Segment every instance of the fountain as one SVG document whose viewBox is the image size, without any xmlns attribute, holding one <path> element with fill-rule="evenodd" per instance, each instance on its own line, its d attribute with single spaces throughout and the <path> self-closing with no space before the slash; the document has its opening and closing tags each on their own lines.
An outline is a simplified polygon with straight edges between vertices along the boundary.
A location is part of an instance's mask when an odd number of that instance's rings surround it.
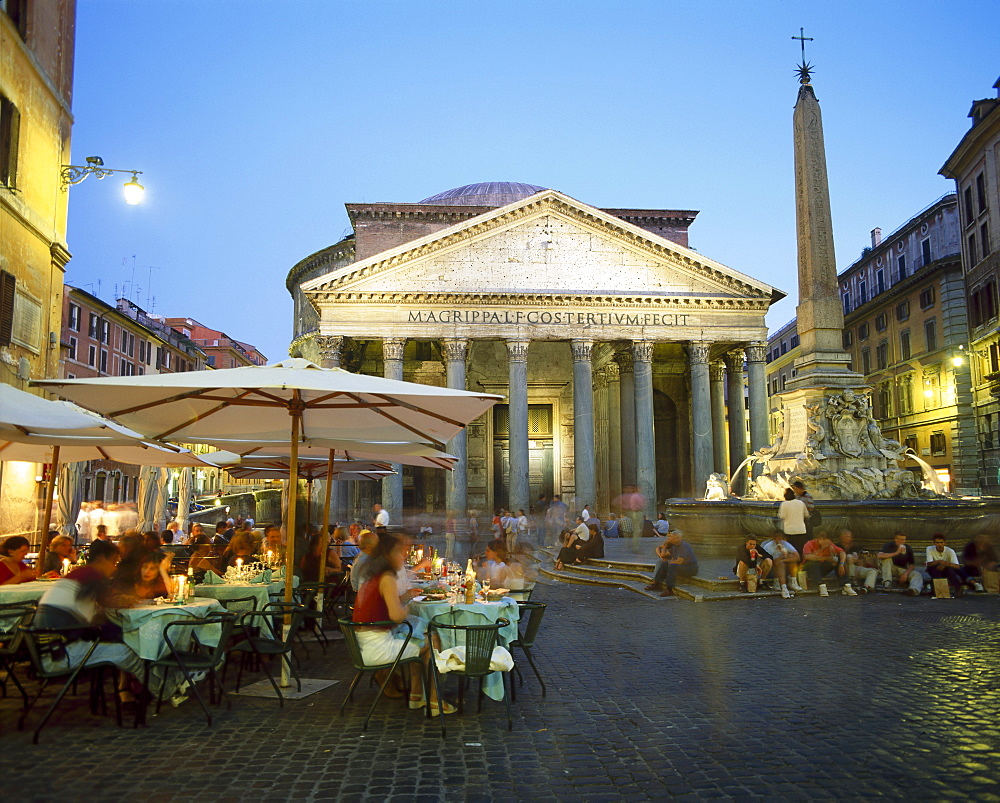
<svg viewBox="0 0 1000 803">
<path fill-rule="evenodd" d="M 816 501 L 822 520 L 820 527 L 834 534 L 841 528 L 851 529 L 861 547 L 877 548 L 901 530 L 919 546 L 928 542 L 933 532 L 946 532 L 957 545 L 979 533 L 1000 527 L 1000 499 L 960 498 L 946 495 L 932 467 L 898 442 L 884 437 L 873 415 L 865 378 L 852 370 L 842 342 L 844 318 L 838 290 L 821 113 L 811 83 L 811 67 L 804 62 L 799 66 L 800 87 L 793 117 L 794 126 L 799 303 L 796 311 L 800 350 L 788 388 L 780 394 L 782 422 L 776 442 L 750 455 L 735 469 L 728 486 L 723 475 L 712 474 L 704 500 L 666 499 L 670 522 L 684 531 L 701 555 L 730 555 L 747 533 L 765 537 L 775 530 L 778 502 L 791 482 L 802 481 Z M 746 498 L 732 497 L 728 488 L 741 470 L 753 467 Z M 918 462 L 922 477 L 901 466 L 908 457 Z"/>
</svg>

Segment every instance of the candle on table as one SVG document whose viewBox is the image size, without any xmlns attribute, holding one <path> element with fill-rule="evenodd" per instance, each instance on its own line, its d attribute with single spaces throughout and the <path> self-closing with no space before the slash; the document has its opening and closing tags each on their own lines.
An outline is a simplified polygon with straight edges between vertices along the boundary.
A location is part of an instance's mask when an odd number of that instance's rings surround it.
<svg viewBox="0 0 1000 803">
<path fill-rule="evenodd" d="M 62 563 L 62 574 L 65 576 L 69 571 L 70 562 L 68 558 L 63 558 Z"/>
</svg>

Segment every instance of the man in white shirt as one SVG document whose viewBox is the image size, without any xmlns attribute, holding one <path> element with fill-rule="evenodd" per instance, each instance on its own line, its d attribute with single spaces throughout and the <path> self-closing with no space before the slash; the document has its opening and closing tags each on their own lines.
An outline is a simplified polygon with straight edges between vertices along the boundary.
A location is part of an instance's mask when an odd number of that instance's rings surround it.
<svg viewBox="0 0 1000 803">
<path fill-rule="evenodd" d="M 961 565 L 955 551 L 946 545 L 946 536 L 940 533 L 933 535 L 933 546 L 926 547 L 926 558 L 925 569 L 932 579 L 947 579 L 949 584 L 953 589 L 956 597 L 963 596 L 965 584 L 974 589 L 973 583 Z"/>
<path fill-rule="evenodd" d="M 374 522 L 375 527 L 380 527 L 387 528 L 389 525 L 389 517 L 388 513 L 381 504 L 375 502 L 373 509 L 375 513 Z"/>
<path fill-rule="evenodd" d="M 770 539 L 762 545 L 763 550 L 772 557 L 773 568 L 777 583 L 783 598 L 793 598 L 791 591 L 801 591 L 796 576 L 800 559 L 799 553 L 780 531 L 775 531 Z"/>
</svg>

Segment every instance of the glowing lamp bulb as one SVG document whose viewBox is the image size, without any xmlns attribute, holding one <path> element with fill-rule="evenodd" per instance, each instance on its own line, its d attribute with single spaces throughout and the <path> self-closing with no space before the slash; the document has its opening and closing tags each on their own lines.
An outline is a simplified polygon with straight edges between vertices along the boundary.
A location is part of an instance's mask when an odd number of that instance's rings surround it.
<svg viewBox="0 0 1000 803">
<path fill-rule="evenodd" d="M 131 205 L 137 205 L 141 203 L 144 195 L 144 187 L 138 183 L 137 176 L 133 175 L 132 179 L 123 186 L 125 201 Z"/>
<path fill-rule="evenodd" d="M 952 360 L 952 364 L 956 367 L 962 366 L 964 362 L 963 358 L 960 356 L 955 356 Z"/>
</svg>

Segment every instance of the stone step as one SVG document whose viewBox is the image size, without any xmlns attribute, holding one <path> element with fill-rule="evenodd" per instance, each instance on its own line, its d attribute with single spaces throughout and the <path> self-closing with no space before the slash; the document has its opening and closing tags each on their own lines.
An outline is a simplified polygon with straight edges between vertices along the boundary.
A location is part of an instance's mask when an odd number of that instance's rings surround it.
<svg viewBox="0 0 1000 803">
<path fill-rule="evenodd" d="M 586 566 L 593 566 L 605 568 L 614 571 L 639 572 L 651 579 L 655 568 L 655 564 L 605 559 L 591 559 Z M 738 581 L 735 577 L 722 579 L 715 577 L 697 575 L 690 578 L 686 578 L 680 581 L 680 585 L 692 585 L 712 591 L 738 591 Z"/>
</svg>

